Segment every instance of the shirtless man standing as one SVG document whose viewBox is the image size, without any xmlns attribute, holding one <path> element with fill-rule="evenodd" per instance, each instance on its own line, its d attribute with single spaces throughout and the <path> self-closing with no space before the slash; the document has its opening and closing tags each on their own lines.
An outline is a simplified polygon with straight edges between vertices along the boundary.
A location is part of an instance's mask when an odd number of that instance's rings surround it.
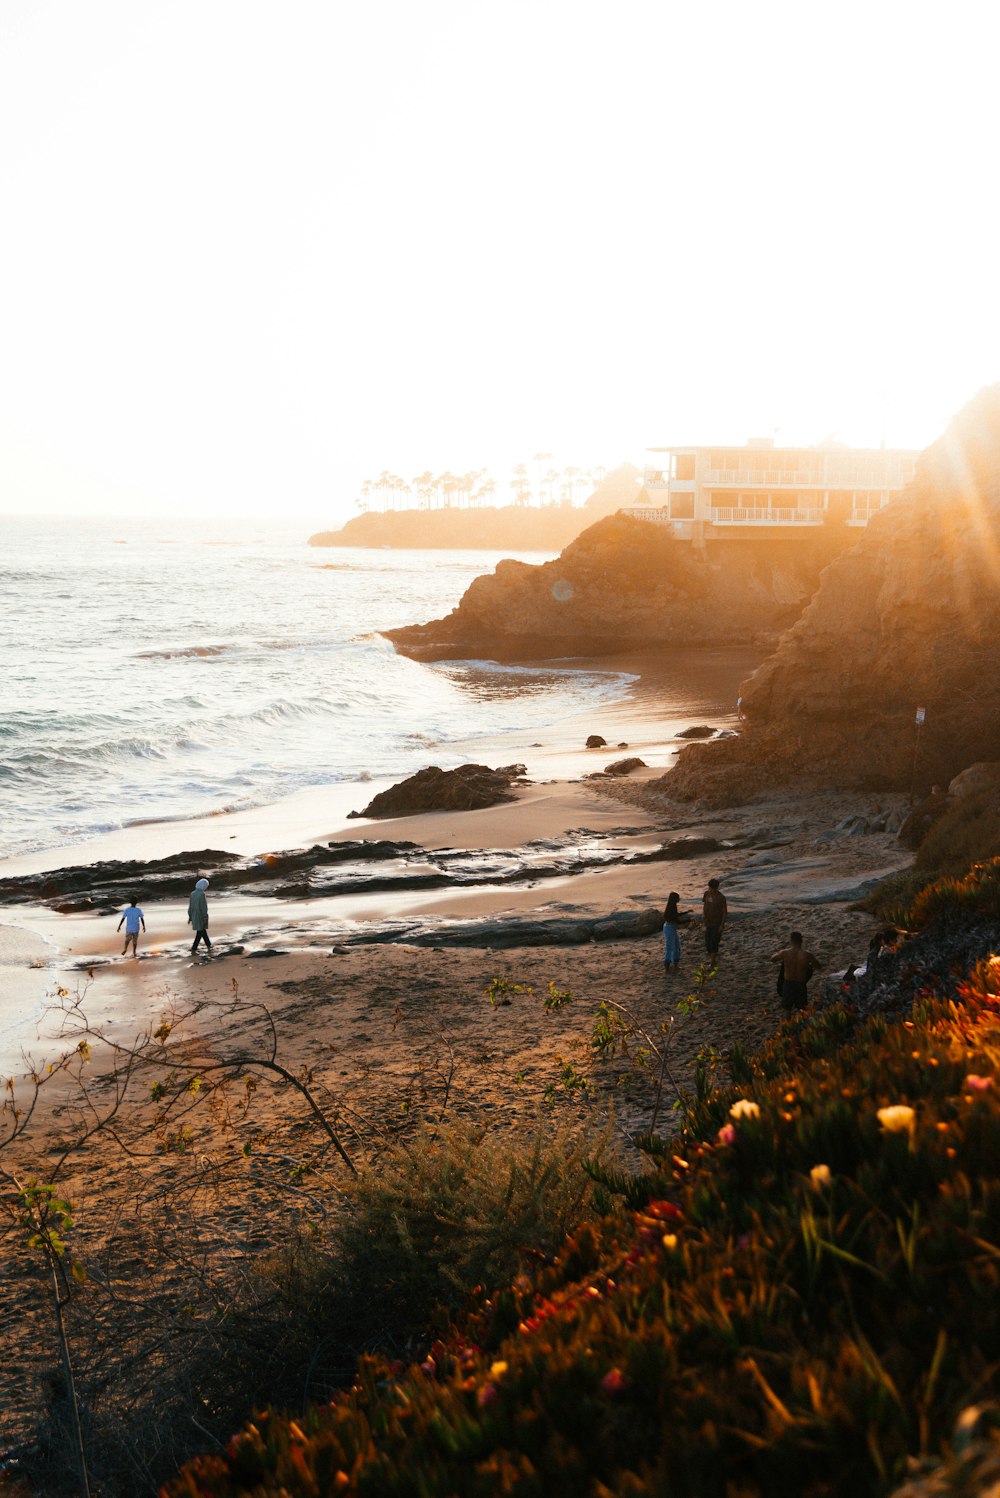
<svg viewBox="0 0 1000 1498">
<path fill-rule="evenodd" d="M 719 887 L 719 878 L 713 878 L 708 881 L 708 886 L 703 896 L 703 912 L 705 945 L 707 953 L 714 958 L 718 956 L 721 938 L 728 916 L 728 902 Z"/>
<path fill-rule="evenodd" d="M 771 961 L 783 965 L 783 984 L 781 996 L 782 1009 L 789 1015 L 794 1008 L 805 1008 L 807 1001 L 807 982 L 819 966 L 816 957 L 803 948 L 803 938 L 801 932 L 793 931 L 790 935 L 790 945 L 771 955 Z"/>
</svg>

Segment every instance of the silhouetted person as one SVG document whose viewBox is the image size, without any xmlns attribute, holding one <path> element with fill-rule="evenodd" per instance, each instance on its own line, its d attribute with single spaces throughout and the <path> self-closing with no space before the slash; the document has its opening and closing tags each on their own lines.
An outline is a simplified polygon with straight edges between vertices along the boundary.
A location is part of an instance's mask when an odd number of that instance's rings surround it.
<svg viewBox="0 0 1000 1498">
<path fill-rule="evenodd" d="M 705 944 L 707 953 L 713 957 L 718 954 L 721 938 L 728 916 L 728 903 L 719 886 L 719 879 L 713 878 L 708 881 L 708 887 L 703 896 L 703 911 Z"/>
<path fill-rule="evenodd" d="M 681 951 L 678 930 L 679 918 L 679 893 L 670 892 L 664 914 L 663 934 L 664 938 L 664 964 L 666 972 L 679 967 Z"/>
<path fill-rule="evenodd" d="M 819 965 L 815 956 L 804 949 L 802 934 L 794 930 L 790 935 L 790 945 L 771 955 L 771 960 L 782 965 L 781 1005 L 789 1015 L 793 1009 L 805 1007 L 808 1001 L 807 983 Z"/>
<path fill-rule="evenodd" d="M 125 926 L 125 943 L 122 954 L 123 956 L 127 954 L 129 943 L 131 942 L 134 957 L 137 957 L 137 941 L 140 927 L 145 934 L 145 926 L 143 913 L 135 898 L 131 897 L 129 905 L 123 913 L 116 929 L 120 932 L 123 922 Z"/>
<path fill-rule="evenodd" d="M 197 881 L 189 899 L 188 914 L 188 922 L 195 931 L 195 937 L 190 951 L 193 955 L 202 940 L 210 953 L 213 948 L 208 935 L 208 910 L 205 892 L 208 887 L 208 879 L 202 878 Z"/>
</svg>

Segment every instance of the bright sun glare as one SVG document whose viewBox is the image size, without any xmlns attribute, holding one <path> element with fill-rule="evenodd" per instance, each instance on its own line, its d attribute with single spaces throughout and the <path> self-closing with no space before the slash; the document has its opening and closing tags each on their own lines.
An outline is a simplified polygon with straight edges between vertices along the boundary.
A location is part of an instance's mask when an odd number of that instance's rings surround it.
<svg viewBox="0 0 1000 1498">
<path fill-rule="evenodd" d="M 581 466 L 642 460 L 646 446 L 776 434 L 783 443 L 812 443 L 832 434 L 854 445 L 924 446 L 960 405 L 999 373 L 993 177 L 995 26 L 987 6 L 869 3 L 682 6 L 631 0 L 611 10 L 593 0 L 514 0 L 501 8 L 455 0 L 277 7 L 249 0 L 182 0 L 169 6 L 9 0 L 0 17 L 0 176 L 7 217 L 0 262 L 7 295 L 0 369 L 0 504 L 8 511 L 176 510 L 347 517 L 366 475 L 492 467 L 503 486 L 511 467 L 542 448 Z"/>
</svg>

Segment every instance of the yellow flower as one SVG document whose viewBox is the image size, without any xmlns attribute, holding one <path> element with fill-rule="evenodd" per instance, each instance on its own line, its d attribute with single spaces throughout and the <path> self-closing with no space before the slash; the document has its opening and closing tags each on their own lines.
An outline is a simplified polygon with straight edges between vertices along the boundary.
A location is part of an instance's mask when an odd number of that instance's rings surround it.
<svg viewBox="0 0 1000 1498">
<path fill-rule="evenodd" d="M 832 1181 L 832 1174 L 827 1164 L 818 1164 L 811 1169 L 810 1174 L 810 1179 L 813 1189 L 817 1191 L 823 1187 L 829 1186 Z"/>
<path fill-rule="evenodd" d="M 877 1116 L 884 1130 L 893 1133 L 913 1131 L 916 1116 L 914 1109 L 905 1105 L 893 1105 L 878 1109 Z"/>
<path fill-rule="evenodd" d="M 672 1251 L 677 1247 L 678 1239 L 675 1234 L 665 1234 L 662 1238 L 662 1243 L 665 1248 Z"/>
<path fill-rule="evenodd" d="M 729 1116 L 735 1119 L 746 1118 L 757 1118 L 760 1114 L 760 1107 L 755 1101 L 744 1099 L 739 1099 L 729 1108 Z"/>
<path fill-rule="evenodd" d="M 508 1362 L 502 1361 L 496 1361 L 491 1364 L 490 1373 L 491 1377 L 495 1378 L 500 1377 L 508 1371 Z"/>
</svg>

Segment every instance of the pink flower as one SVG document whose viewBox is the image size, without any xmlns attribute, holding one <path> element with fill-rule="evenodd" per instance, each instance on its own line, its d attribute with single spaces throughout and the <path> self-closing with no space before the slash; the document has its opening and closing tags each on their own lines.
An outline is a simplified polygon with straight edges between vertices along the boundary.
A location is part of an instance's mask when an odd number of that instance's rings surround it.
<svg viewBox="0 0 1000 1498">
<path fill-rule="evenodd" d="M 734 1125 L 731 1123 L 727 1123 L 720 1128 L 717 1135 L 718 1144 L 729 1146 L 735 1142 L 736 1132 Z"/>
<path fill-rule="evenodd" d="M 612 1369 L 601 1379 L 600 1386 L 603 1392 L 607 1394 L 617 1394 L 625 1389 L 628 1381 L 623 1373 L 617 1367 Z"/>
<path fill-rule="evenodd" d="M 497 1390 L 495 1385 L 491 1382 L 486 1382 L 480 1388 L 477 1395 L 477 1404 L 480 1409 L 484 1409 L 489 1407 L 497 1400 Z"/>
<path fill-rule="evenodd" d="M 991 1089 L 993 1081 L 992 1076 L 986 1076 L 975 1074 L 970 1074 L 966 1076 L 963 1084 L 965 1089 L 970 1092 L 983 1093 Z"/>
</svg>

